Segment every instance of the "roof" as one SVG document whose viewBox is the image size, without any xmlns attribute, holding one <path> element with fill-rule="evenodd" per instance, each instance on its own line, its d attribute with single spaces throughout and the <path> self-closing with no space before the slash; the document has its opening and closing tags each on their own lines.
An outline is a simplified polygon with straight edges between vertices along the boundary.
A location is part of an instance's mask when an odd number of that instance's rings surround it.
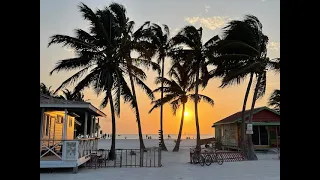
<svg viewBox="0 0 320 180">
<path fill-rule="evenodd" d="M 242 112 L 243 111 L 239 111 L 239 112 L 233 114 L 225 118 L 220 120 L 220 121 L 215 122 L 212 127 L 216 126 L 214 125 L 225 124 L 229 124 L 233 123 L 240 122 L 242 117 L 241 118 Z M 263 111 L 261 110 L 266 110 L 271 112 L 275 114 L 280 116 L 280 113 L 276 111 L 265 106 L 263 107 L 255 108 L 253 114 L 258 114 L 256 113 Z M 246 110 L 245 113 L 245 119 L 248 120 L 249 116 L 250 110 Z"/>
<path fill-rule="evenodd" d="M 58 108 L 77 109 L 85 109 L 91 111 L 94 115 L 105 117 L 106 115 L 101 111 L 90 103 L 82 101 L 75 101 L 67 100 L 56 98 L 40 93 L 40 108 Z"/>
</svg>

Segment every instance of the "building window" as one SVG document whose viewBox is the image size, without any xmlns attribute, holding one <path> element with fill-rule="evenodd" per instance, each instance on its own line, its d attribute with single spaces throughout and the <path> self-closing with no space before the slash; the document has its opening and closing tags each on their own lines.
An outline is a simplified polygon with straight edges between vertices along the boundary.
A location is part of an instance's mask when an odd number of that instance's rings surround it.
<svg viewBox="0 0 320 180">
<path fill-rule="evenodd" d="M 45 115 L 45 135 L 48 136 L 49 136 L 50 124 L 50 116 L 49 115 Z"/>
<path fill-rule="evenodd" d="M 71 117 L 69 117 L 69 127 L 72 127 L 73 122 Z"/>
<path fill-rule="evenodd" d="M 57 115 L 57 118 L 56 123 L 58 124 L 62 124 L 63 122 L 63 116 L 59 115 Z"/>
</svg>

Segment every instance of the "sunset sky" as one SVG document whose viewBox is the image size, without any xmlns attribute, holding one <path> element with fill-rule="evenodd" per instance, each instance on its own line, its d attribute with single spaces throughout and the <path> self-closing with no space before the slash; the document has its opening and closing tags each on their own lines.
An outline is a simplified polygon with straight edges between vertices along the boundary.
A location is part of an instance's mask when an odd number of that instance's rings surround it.
<svg viewBox="0 0 320 180">
<path fill-rule="evenodd" d="M 216 35 L 221 35 L 221 28 L 225 26 L 228 21 L 234 19 L 241 19 L 247 14 L 251 14 L 257 16 L 263 25 L 263 31 L 269 37 L 268 56 L 272 58 L 280 57 L 280 0 L 274 0 L 174 0 L 116 0 L 112 1 L 106 0 L 40 0 L 40 81 L 55 89 L 74 72 L 66 72 L 54 73 L 51 77 L 49 74 L 58 60 L 74 57 L 73 52 L 69 49 L 56 45 L 47 48 L 49 37 L 55 34 L 74 35 L 73 30 L 77 28 L 87 30 L 88 26 L 79 12 L 77 6 L 81 1 L 94 10 L 108 5 L 112 2 L 116 2 L 124 5 L 127 10 L 127 16 L 132 20 L 136 22 L 135 30 L 146 21 L 159 24 L 167 24 L 170 28 L 172 36 L 176 34 L 181 28 L 187 25 L 193 25 L 196 27 L 203 27 L 203 42 Z M 199 110 L 200 128 L 201 134 L 213 134 L 212 124 L 217 121 L 231 114 L 241 110 L 247 82 L 246 80 L 243 84 L 222 89 L 217 87 L 220 85 L 221 79 L 212 79 L 206 89 L 199 92 L 213 98 L 216 104 L 213 107 L 205 103 L 201 102 L 199 106 Z M 137 97 L 140 110 L 143 132 L 145 134 L 156 134 L 159 129 L 159 109 L 154 110 L 151 114 L 147 114 L 151 107 L 150 100 L 137 86 Z M 137 127 L 134 114 L 127 104 L 122 104 L 120 118 L 117 117 L 117 134 L 137 134 Z M 181 113 L 179 112 L 174 117 L 168 104 L 164 106 L 164 134 L 178 134 Z M 280 80 L 279 75 L 269 72 L 267 78 L 267 90 L 264 97 L 256 103 L 256 107 L 267 105 L 268 98 L 274 89 L 280 89 Z M 189 101 L 186 106 L 187 115 L 185 120 L 183 133 L 192 134 L 196 133 L 194 118 L 194 108 L 193 103 Z M 107 118 L 100 120 L 102 130 L 107 133 L 111 133 L 111 115 L 108 107 L 102 110 L 107 114 Z M 92 104 L 98 107 L 101 101 L 101 97 L 97 97 L 90 89 L 84 91 L 85 99 L 89 99 Z M 148 76 L 146 83 L 151 89 L 155 89 L 154 79 L 158 74 L 150 70 L 146 72 Z M 247 109 L 251 104 L 252 94 L 250 94 Z M 170 64 L 168 60 L 166 65 L 167 71 Z"/>
</svg>

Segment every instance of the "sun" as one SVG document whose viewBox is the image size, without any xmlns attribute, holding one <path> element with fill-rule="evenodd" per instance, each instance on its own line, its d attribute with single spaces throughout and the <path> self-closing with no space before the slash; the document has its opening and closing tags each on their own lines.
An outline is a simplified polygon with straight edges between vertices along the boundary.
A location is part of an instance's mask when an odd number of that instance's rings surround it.
<svg viewBox="0 0 320 180">
<path fill-rule="evenodd" d="M 185 113 L 184 111 L 184 116 L 188 116 L 189 114 L 190 113 L 186 111 Z"/>
</svg>

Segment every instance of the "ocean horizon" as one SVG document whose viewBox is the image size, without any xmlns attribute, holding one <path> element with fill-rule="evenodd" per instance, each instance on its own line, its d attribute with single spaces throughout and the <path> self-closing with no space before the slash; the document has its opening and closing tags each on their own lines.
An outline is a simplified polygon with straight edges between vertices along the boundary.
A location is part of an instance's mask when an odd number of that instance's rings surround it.
<svg viewBox="0 0 320 180">
<path fill-rule="evenodd" d="M 137 134 L 117 134 L 116 137 L 116 139 L 139 139 L 139 135 Z M 151 137 L 151 139 L 159 139 L 159 134 L 143 134 L 143 139 L 148 139 L 148 137 Z M 178 135 L 179 134 L 164 134 L 163 137 L 165 139 L 177 139 Z M 182 134 L 181 137 L 181 139 L 187 139 L 187 137 L 191 139 L 196 139 L 196 134 Z M 202 134 L 200 135 L 201 139 L 211 138 L 214 137 L 214 134 Z M 107 135 L 107 139 L 111 139 L 111 134 L 109 134 L 109 138 Z"/>
</svg>

